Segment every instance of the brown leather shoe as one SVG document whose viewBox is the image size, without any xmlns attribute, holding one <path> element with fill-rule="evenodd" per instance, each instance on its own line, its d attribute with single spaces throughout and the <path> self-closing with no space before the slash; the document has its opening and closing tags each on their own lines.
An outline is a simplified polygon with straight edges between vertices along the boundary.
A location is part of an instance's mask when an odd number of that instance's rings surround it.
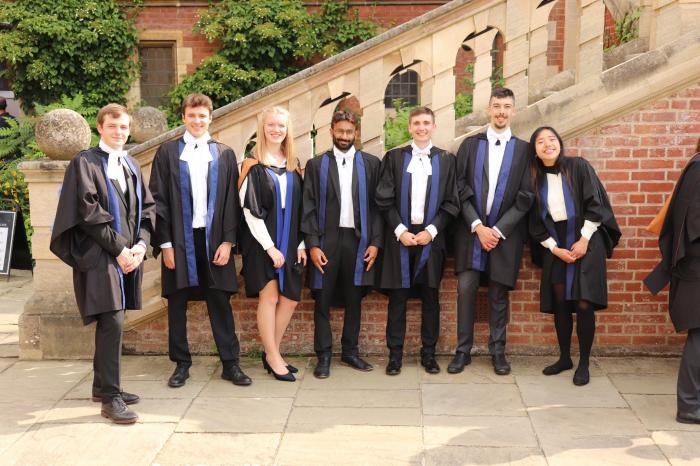
<svg viewBox="0 0 700 466">
<path fill-rule="evenodd" d="M 117 424 L 134 424 L 138 419 L 138 415 L 129 409 L 121 397 L 117 396 L 106 403 L 102 403 L 101 415 L 106 418 Z"/>
</svg>

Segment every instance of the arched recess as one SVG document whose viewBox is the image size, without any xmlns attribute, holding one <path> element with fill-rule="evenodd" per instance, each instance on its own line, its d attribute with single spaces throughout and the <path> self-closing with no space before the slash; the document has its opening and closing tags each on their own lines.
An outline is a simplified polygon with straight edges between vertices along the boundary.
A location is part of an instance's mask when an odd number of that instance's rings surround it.
<svg viewBox="0 0 700 466">
<path fill-rule="evenodd" d="M 408 125 L 407 115 L 412 107 L 429 104 L 424 101 L 423 87 L 420 72 L 423 62 L 415 60 L 406 66 L 402 65 L 394 69 L 391 74 L 384 92 L 384 105 L 386 112 L 384 126 L 384 149 L 391 149 L 411 139 L 407 131 Z"/>
<path fill-rule="evenodd" d="M 493 85 L 503 85 L 503 69 L 504 41 L 503 36 L 499 30 L 491 26 L 487 26 L 482 30 L 469 34 L 464 40 L 460 49 L 457 53 L 457 64 L 455 68 L 456 89 L 455 108 L 456 117 L 461 117 L 486 108 Z M 467 65 L 463 65 L 466 60 Z"/>
<path fill-rule="evenodd" d="M 549 13 L 547 29 L 548 29 L 547 58 L 547 66 L 551 68 L 556 72 L 561 72 L 564 68 L 565 36 L 566 12 L 566 2 L 562 0 L 556 2 Z"/>
<path fill-rule="evenodd" d="M 340 105 L 352 98 L 359 104 L 359 100 L 348 91 L 344 91 L 335 97 L 330 97 L 322 102 L 313 119 L 312 139 L 313 143 L 313 151 L 314 155 L 318 155 L 332 148 L 332 137 L 330 133 L 330 126 L 332 115 Z M 358 144 L 360 140 L 358 137 Z"/>
</svg>

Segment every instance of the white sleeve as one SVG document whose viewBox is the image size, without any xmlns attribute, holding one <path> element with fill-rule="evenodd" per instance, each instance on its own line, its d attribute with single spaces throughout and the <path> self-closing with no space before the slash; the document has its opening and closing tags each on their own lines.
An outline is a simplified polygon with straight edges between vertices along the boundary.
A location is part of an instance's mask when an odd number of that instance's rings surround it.
<svg viewBox="0 0 700 466">
<path fill-rule="evenodd" d="M 269 248 L 274 247 L 274 243 L 268 231 L 264 221 L 252 215 L 252 214 L 248 208 L 243 208 L 244 216 L 252 235 L 266 252 Z M 243 206 L 248 183 L 247 176 L 242 185 L 239 191 L 239 197 L 241 206 Z"/>
<path fill-rule="evenodd" d="M 583 227 L 581 229 L 581 235 L 589 241 L 592 236 L 597 230 L 601 223 L 602 222 L 596 222 L 585 220 Z"/>
<path fill-rule="evenodd" d="M 400 240 L 400 236 L 406 231 L 409 229 L 403 224 L 399 224 L 394 231 L 397 241 L 398 241 Z"/>
<path fill-rule="evenodd" d="M 552 252 L 557 245 L 556 240 L 553 239 L 555 238 L 550 237 L 546 240 L 541 242 L 540 244 L 544 247 L 548 249 Z"/>
</svg>

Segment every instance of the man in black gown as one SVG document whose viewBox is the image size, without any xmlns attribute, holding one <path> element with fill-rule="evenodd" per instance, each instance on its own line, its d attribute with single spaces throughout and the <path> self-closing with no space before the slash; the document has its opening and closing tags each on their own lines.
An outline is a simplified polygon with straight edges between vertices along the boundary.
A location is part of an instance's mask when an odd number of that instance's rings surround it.
<svg viewBox="0 0 700 466">
<path fill-rule="evenodd" d="M 313 266 L 309 271 L 308 285 L 312 289 L 315 300 L 314 325 L 314 348 L 319 360 L 313 374 L 318 378 L 327 378 L 330 373 L 332 338 L 330 320 L 330 305 L 339 305 L 345 308 L 343 329 L 341 363 L 362 371 L 372 370 L 373 366 L 359 357 L 358 346 L 361 316 L 361 300 L 368 288 L 375 285 L 375 262 L 383 241 L 383 222 L 375 203 L 374 196 L 379 175 L 380 161 L 376 156 L 355 150 L 356 119 L 351 112 L 339 111 L 333 115 L 331 125 L 333 149 L 309 161 L 305 170 L 302 228 Z"/>
<path fill-rule="evenodd" d="M 669 312 L 676 331 L 687 331 L 687 338 L 682 355 L 677 384 L 677 421 L 681 423 L 693 423 L 700 424 L 700 305 L 700 226 L 700 153 L 696 153 L 684 170 L 676 186 L 664 221 L 659 240 L 662 260 L 652 273 L 645 279 L 645 283 L 652 293 L 656 294 L 670 282 L 669 305 Z"/>
<path fill-rule="evenodd" d="M 133 424 L 139 417 L 125 405 L 139 402 L 139 396 L 120 390 L 120 364 L 122 331 L 125 309 L 141 309 L 142 263 L 154 224 L 154 205 L 150 192 L 143 182 L 140 167 L 123 149 L 129 135 L 131 118 L 126 108 L 116 104 L 109 104 L 99 111 L 97 117 L 97 129 L 101 136 L 98 146 L 81 152 L 73 158 L 67 168 L 61 191 L 50 243 L 50 250 L 73 269 L 74 293 L 85 326 L 96 321 L 92 401 L 102 401 L 102 415 L 119 424 Z"/>
<path fill-rule="evenodd" d="M 526 215 L 534 199 L 529 184 L 528 157 L 528 144 L 512 135 L 509 122 L 515 111 L 514 95 L 510 89 L 498 88 L 492 92 L 487 111 L 491 120 L 487 132 L 465 139 L 460 146 L 457 156 L 457 182 L 461 205 L 454 238 L 455 272 L 458 276 L 458 344 L 455 355 L 448 367 L 448 373 L 459 373 L 471 360 L 470 352 L 473 347 L 477 289 L 481 285 L 487 285 L 490 320 L 489 348 L 495 372 L 500 375 L 510 374 L 510 366 L 505 357 L 506 329 L 508 318 L 508 291 L 514 288 L 518 273 L 527 230 Z"/>
<path fill-rule="evenodd" d="M 436 127 L 433 111 L 426 107 L 418 107 L 409 114 L 409 131 L 414 138 L 409 145 L 390 150 L 382 161 L 380 180 L 376 191 L 376 201 L 385 218 L 385 237 L 380 286 L 389 292 L 388 316 L 386 332 L 390 355 L 386 371 L 387 375 L 397 375 L 401 372 L 404 340 L 406 331 L 406 306 L 409 297 L 420 297 L 422 302 L 421 337 L 421 363 L 427 373 L 438 373 L 440 368 L 435 358 L 435 348 L 439 335 L 440 320 L 439 289 L 445 263 L 447 227 L 460 210 L 455 178 L 455 159 L 453 155 L 432 145 L 431 136 Z"/>
<path fill-rule="evenodd" d="M 187 338 L 187 301 L 192 300 L 205 300 L 213 334 L 223 367 L 222 378 L 238 385 L 251 385 L 251 379 L 243 373 L 239 365 L 239 343 L 236 336 L 229 296 L 238 291 L 234 260 L 230 259 L 231 248 L 235 244 L 240 215 L 240 207 L 236 190 L 238 171 L 235 155 L 230 148 L 211 139 L 208 129 L 212 119 L 212 102 L 206 95 L 191 94 L 182 101 L 182 116 L 186 131 L 183 137 L 160 146 L 153 161 L 150 185 L 156 204 L 157 222 L 152 244 L 156 257 L 162 250 L 162 295 L 168 299 L 169 356 L 177 365 L 168 383 L 172 388 L 185 385 L 192 361 Z"/>
</svg>

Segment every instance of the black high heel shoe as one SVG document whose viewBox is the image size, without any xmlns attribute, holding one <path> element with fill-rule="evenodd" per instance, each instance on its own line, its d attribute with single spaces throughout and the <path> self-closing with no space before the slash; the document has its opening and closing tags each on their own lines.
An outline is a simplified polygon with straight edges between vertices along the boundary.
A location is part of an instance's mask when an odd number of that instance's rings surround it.
<svg viewBox="0 0 700 466">
<path fill-rule="evenodd" d="M 267 361 L 265 353 L 263 353 L 262 360 L 264 369 L 266 370 L 268 374 L 272 374 L 275 379 L 280 381 L 291 382 L 297 381 L 290 369 L 286 374 L 279 374 L 274 371 Z"/>
<path fill-rule="evenodd" d="M 298 369 L 294 366 L 290 364 L 287 364 L 286 366 L 289 371 L 289 372 L 294 373 L 292 374 L 298 373 Z"/>
<path fill-rule="evenodd" d="M 262 351 L 262 360 L 263 368 L 268 371 L 269 374 L 272 370 L 266 360 L 266 353 Z M 285 367 L 287 368 L 289 372 L 294 373 L 292 374 L 298 373 L 298 368 L 297 368 L 290 364 L 289 364 Z"/>
</svg>

